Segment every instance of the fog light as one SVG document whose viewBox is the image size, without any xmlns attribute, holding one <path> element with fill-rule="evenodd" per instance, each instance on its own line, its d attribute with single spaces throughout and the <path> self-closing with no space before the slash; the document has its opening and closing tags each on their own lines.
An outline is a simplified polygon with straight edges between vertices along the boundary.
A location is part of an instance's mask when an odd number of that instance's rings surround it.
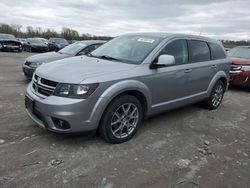
<svg viewBox="0 0 250 188">
<path fill-rule="evenodd" d="M 67 121 L 52 117 L 52 119 L 56 128 L 65 130 L 66 129 L 70 129 L 70 126 L 68 122 Z"/>
</svg>

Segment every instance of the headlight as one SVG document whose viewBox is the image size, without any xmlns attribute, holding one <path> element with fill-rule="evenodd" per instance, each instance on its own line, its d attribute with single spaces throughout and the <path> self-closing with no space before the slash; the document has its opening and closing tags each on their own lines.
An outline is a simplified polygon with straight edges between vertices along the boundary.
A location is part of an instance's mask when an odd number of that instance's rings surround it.
<svg viewBox="0 0 250 188">
<path fill-rule="evenodd" d="M 36 68 L 44 63 L 42 62 L 32 62 L 30 65 L 31 68 Z"/>
<path fill-rule="evenodd" d="M 53 95 L 58 96 L 73 98 L 85 98 L 89 96 L 95 91 L 99 84 L 71 84 L 59 83 L 56 88 L 53 94 Z"/>
<path fill-rule="evenodd" d="M 250 71 L 250 66 L 241 66 L 241 70 L 248 71 Z"/>
</svg>

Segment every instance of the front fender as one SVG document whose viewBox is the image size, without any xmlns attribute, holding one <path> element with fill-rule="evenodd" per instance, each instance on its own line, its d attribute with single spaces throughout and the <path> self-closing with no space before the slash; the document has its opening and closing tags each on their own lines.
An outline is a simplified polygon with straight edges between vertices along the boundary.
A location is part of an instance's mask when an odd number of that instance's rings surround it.
<svg viewBox="0 0 250 188">
<path fill-rule="evenodd" d="M 94 121 L 94 124 L 98 126 L 101 119 L 102 115 L 107 107 L 113 99 L 122 93 L 129 91 L 136 91 L 140 92 L 145 96 L 147 103 L 147 109 L 149 110 L 151 106 L 151 95 L 150 91 L 147 86 L 143 83 L 139 81 L 135 80 L 123 80 L 112 85 L 106 89 L 96 103 L 93 109 L 90 117 L 90 121 Z"/>
</svg>

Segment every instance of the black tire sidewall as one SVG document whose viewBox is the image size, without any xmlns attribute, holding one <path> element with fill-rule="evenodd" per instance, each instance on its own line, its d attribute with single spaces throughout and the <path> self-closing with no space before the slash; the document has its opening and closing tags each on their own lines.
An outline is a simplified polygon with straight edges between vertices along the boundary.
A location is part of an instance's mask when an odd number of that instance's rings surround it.
<svg viewBox="0 0 250 188">
<path fill-rule="evenodd" d="M 114 99 L 107 108 L 104 113 L 103 116 L 101 123 L 101 127 L 100 132 L 103 138 L 108 142 L 116 144 L 125 142 L 131 139 L 137 131 L 140 126 L 142 122 L 143 116 L 143 112 L 142 107 L 138 99 L 130 95 L 123 95 Z M 137 125 L 133 132 L 128 136 L 124 138 L 118 138 L 114 136 L 111 130 L 111 120 L 116 110 L 123 104 L 128 102 L 132 103 L 137 106 L 139 113 L 139 117 Z"/>
</svg>

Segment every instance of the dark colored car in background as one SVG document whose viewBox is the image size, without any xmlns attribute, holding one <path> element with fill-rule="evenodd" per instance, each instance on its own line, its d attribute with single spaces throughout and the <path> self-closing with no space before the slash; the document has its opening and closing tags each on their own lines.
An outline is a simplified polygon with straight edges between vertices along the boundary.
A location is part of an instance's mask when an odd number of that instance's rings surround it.
<svg viewBox="0 0 250 188">
<path fill-rule="evenodd" d="M 47 45 L 39 39 L 37 38 L 28 38 L 24 44 L 23 45 L 23 49 L 28 52 L 48 52 L 49 50 L 48 45 Z"/>
<path fill-rule="evenodd" d="M 97 40 L 86 40 L 88 41 L 84 41 L 76 42 L 64 48 L 57 52 L 50 52 L 31 56 L 26 59 L 23 65 L 23 69 L 24 75 L 28 78 L 26 79 L 31 79 L 34 72 L 36 68 L 40 65 L 44 63 L 48 63 L 53 61 L 60 60 L 62 59 L 80 55 L 86 55 L 88 54 L 97 48 L 101 45 L 107 41 Z"/>
<path fill-rule="evenodd" d="M 67 40 L 63 38 L 50 38 L 49 40 L 48 47 L 49 45 L 49 50 L 52 51 L 57 51 L 65 47 L 66 46 L 70 45 L 69 44 Z"/>
<path fill-rule="evenodd" d="M 26 39 L 24 38 L 17 38 L 18 41 L 22 43 L 22 46 L 26 41 Z"/>
<path fill-rule="evenodd" d="M 233 85 L 245 86 L 250 87 L 250 46 L 240 46 L 232 49 L 228 52 L 228 56 L 229 56 L 231 61 L 230 78 L 230 84 Z"/>
<path fill-rule="evenodd" d="M 49 40 L 44 38 L 36 38 L 40 40 L 47 45 L 49 44 Z"/>
<path fill-rule="evenodd" d="M 72 44 L 79 41 L 76 40 L 67 40 L 69 44 Z"/>
<path fill-rule="evenodd" d="M 15 51 L 22 52 L 22 43 L 17 40 L 14 35 L 6 34 L 1 34 L 0 32 L 0 50 L 3 51 Z"/>
</svg>

